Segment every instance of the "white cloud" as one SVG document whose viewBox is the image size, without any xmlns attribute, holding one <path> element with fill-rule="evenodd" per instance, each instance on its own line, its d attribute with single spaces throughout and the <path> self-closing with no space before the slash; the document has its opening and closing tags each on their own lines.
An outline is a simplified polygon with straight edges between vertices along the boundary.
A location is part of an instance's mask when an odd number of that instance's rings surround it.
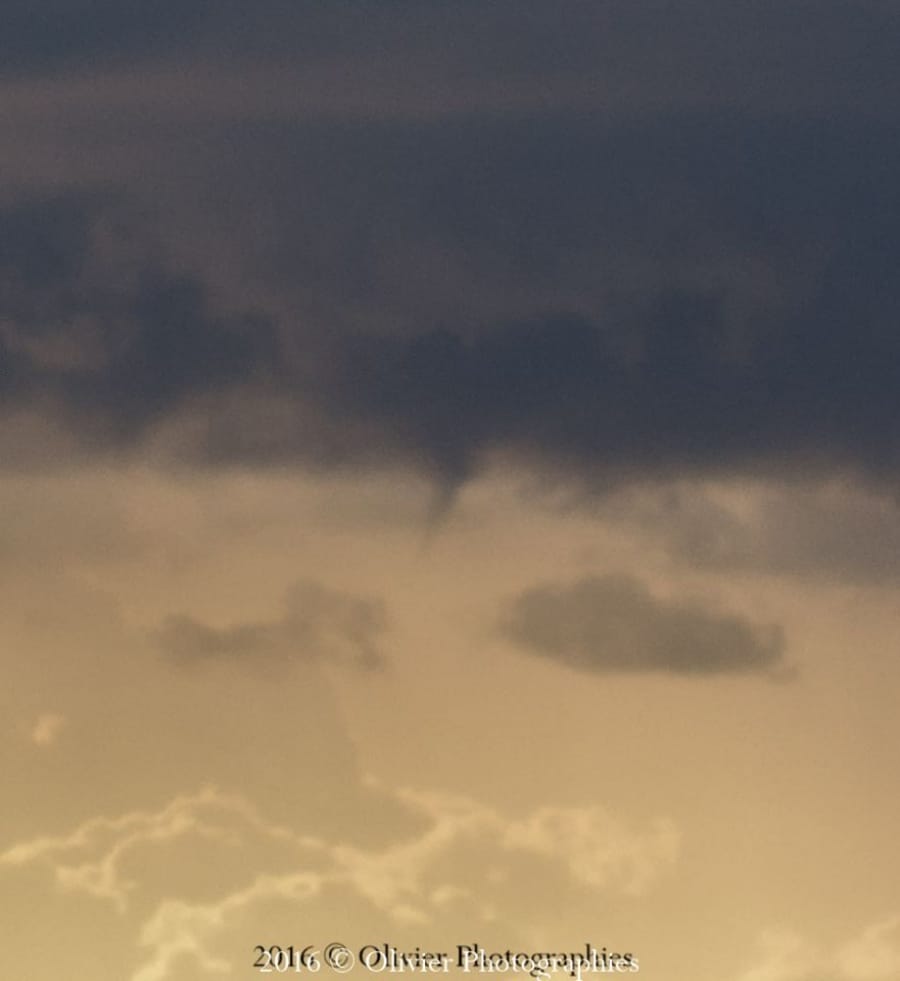
<svg viewBox="0 0 900 981">
<path fill-rule="evenodd" d="M 145 846 L 163 843 L 194 835 L 227 844 L 239 842 L 241 823 L 255 832 L 298 847 L 317 848 L 319 843 L 314 839 L 265 822 L 251 805 L 239 797 L 226 795 L 211 787 L 194 794 L 178 796 L 157 812 L 134 811 L 114 818 L 100 817 L 90 819 L 67 835 L 41 837 L 12 846 L 0 855 L 0 865 L 22 866 L 42 861 L 50 866 L 60 887 L 69 891 L 77 891 L 112 901 L 121 912 L 126 908 L 128 895 L 138 884 L 123 877 L 121 870 L 122 861 L 127 854 Z"/>
<path fill-rule="evenodd" d="M 404 789 L 397 794 L 411 807 L 432 817 L 436 841 L 446 841 L 475 833 L 491 839 L 505 852 L 520 851 L 563 863 L 572 877 L 592 887 L 601 888 L 616 884 L 628 893 L 640 893 L 660 871 L 674 863 L 678 853 L 679 835 L 671 821 L 658 818 L 647 831 L 634 831 L 602 807 L 539 807 L 524 818 L 512 819 L 466 798 Z"/>
<path fill-rule="evenodd" d="M 251 803 L 211 788 L 178 797 L 156 812 L 138 811 L 112 818 L 93 818 L 65 836 L 36 838 L 0 853 L 0 865 L 47 864 L 61 888 L 108 900 L 124 913 L 133 894 L 143 889 L 142 899 L 157 903 L 139 929 L 138 945 L 148 953 L 130 981 L 165 981 L 177 963 L 190 958 L 197 972 L 215 974 L 230 970 L 220 942 L 250 909 L 271 901 L 305 902 L 327 890 L 354 903 L 360 900 L 398 926 L 444 922 L 448 910 L 462 905 L 484 922 L 505 916 L 511 889 L 516 893 L 521 856 L 537 860 L 538 875 L 560 875 L 568 884 L 621 892 L 640 891 L 676 859 L 677 833 L 667 821 L 659 821 L 645 831 L 633 831 L 598 807 L 543 807 L 516 819 L 471 798 L 430 791 L 370 787 L 370 792 L 386 796 L 420 824 L 419 829 L 380 848 L 310 837 L 267 821 Z M 263 841 L 275 846 L 280 872 L 238 882 L 216 898 L 199 900 L 151 896 L 130 863 L 130 878 L 122 871 L 126 856 L 181 839 L 190 842 L 199 838 L 227 847 L 238 845 L 254 856 Z M 489 855 L 493 875 L 485 875 L 482 858 Z"/>
<path fill-rule="evenodd" d="M 321 876 L 303 872 L 277 877 L 261 876 L 248 887 L 226 896 L 216 903 L 195 904 L 169 899 L 162 903 L 141 931 L 140 944 L 153 950 L 151 956 L 132 976 L 132 981 L 162 981 L 169 976 L 169 968 L 179 957 L 192 955 L 200 968 L 207 973 L 229 973 L 231 964 L 211 952 L 211 940 L 227 926 L 230 917 L 249 906 L 267 899 L 306 900 L 316 895 L 322 886 Z"/>
</svg>

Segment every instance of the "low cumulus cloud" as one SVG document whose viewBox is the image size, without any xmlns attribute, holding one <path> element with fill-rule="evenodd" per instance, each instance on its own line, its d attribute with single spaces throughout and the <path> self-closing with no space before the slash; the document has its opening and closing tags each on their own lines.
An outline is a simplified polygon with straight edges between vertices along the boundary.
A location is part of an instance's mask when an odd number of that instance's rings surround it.
<svg viewBox="0 0 900 981">
<path fill-rule="evenodd" d="M 779 675 L 785 671 L 783 635 L 778 627 L 761 627 L 737 616 L 711 612 L 698 605 L 659 599 L 637 580 L 622 576 L 586 577 L 572 584 L 539 586 L 522 592 L 513 602 L 501 626 L 506 637 L 525 650 L 582 671 L 596 673 L 630 673 L 659 672 L 694 677 L 743 674 Z"/>
<path fill-rule="evenodd" d="M 188 615 L 178 614 L 167 617 L 154 635 L 158 647 L 171 658 L 182 663 L 212 662 L 218 660 L 274 658 L 293 660 L 320 659 L 353 664 L 362 668 L 372 669 L 382 667 L 386 661 L 380 645 L 387 628 L 387 614 L 382 600 L 356 596 L 309 580 L 297 584 L 288 592 L 281 618 L 265 622 L 239 623 L 221 627 L 208 625 Z"/>
</svg>

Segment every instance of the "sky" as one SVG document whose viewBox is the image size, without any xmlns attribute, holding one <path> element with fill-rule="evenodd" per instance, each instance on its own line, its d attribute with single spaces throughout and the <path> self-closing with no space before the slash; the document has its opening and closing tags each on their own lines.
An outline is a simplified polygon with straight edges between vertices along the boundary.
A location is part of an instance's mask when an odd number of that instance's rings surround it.
<svg viewBox="0 0 900 981">
<path fill-rule="evenodd" d="M 891 0 L 682 0 L 328 0 L 158 0 L 0 0 L 0 777 L 0 976 L 38 981 L 183 981 L 256 977 L 256 948 L 394 945 L 400 950 L 601 951 L 629 953 L 648 981 L 900 981 L 899 718 L 900 554 L 900 188 L 900 8 Z"/>
</svg>

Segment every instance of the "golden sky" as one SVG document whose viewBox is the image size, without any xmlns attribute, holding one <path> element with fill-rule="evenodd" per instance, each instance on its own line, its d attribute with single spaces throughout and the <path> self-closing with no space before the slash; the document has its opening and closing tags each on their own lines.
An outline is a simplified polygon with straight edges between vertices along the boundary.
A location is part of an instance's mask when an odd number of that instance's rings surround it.
<svg viewBox="0 0 900 981">
<path fill-rule="evenodd" d="M 4 543 L 5 759 L 3 890 L 10 943 L 4 974 L 26 969 L 23 950 L 40 951 L 52 934 L 57 954 L 26 961 L 30 978 L 191 979 L 218 961 L 250 978 L 253 945 L 375 942 L 454 949 L 457 942 L 574 950 L 586 941 L 634 952 L 651 978 L 890 978 L 896 969 L 896 605 L 880 585 L 798 581 L 795 576 L 697 570 L 672 557 L 656 534 L 533 499 L 507 478 L 485 477 L 466 490 L 436 528 L 425 524 L 429 493 L 416 480 L 373 480 L 365 484 L 295 475 L 182 477 L 140 468 L 3 480 L 3 511 L 17 518 Z M 542 583 L 633 582 L 660 608 L 780 625 L 789 666 L 782 674 L 603 670 L 524 651 L 503 632 L 513 599 Z M 758 487 L 692 488 L 752 512 Z"/>
</svg>

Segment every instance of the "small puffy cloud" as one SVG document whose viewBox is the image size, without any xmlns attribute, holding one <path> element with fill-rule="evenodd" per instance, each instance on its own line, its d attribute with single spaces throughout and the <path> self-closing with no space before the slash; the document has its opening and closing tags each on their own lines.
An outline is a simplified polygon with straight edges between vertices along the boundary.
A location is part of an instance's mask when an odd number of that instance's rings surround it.
<svg viewBox="0 0 900 981">
<path fill-rule="evenodd" d="M 383 602 L 377 599 L 355 596 L 312 581 L 302 581 L 289 590 L 281 618 L 269 622 L 239 623 L 224 627 L 210 626 L 190 616 L 181 614 L 168 617 L 156 633 L 157 644 L 169 656 L 182 662 L 195 662 L 226 658 L 248 658 L 270 656 L 298 659 L 321 658 L 352 663 L 364 668 L 378 668 L 385 662 L 379 643 L 387 627 L 387 618 Z"/>
<path fill-rule="evenodd" d="M 568 585 L 541 585 L 525 591 L 514 600 L 502 625 L 505 635 L 523 649 L 587 672 L 665 672 L 678 675 L 699 676 L 748 673 L 772 674 L 784 669 L 784 639 L 778 627 L 760 627 L 738 616 L 711 612 L 696 604 L 681 603 L 657 598 L 635 579 L 622 576 L 589 577 Z"/>
<path fill-rule="evenodd" d="M 31 732 L 32 742 L 37 746 L 44 748 L 54 744 L 67 721 L 64 716 L 51 712 L 45 712 L 38 717 Z"/>
</svg>

